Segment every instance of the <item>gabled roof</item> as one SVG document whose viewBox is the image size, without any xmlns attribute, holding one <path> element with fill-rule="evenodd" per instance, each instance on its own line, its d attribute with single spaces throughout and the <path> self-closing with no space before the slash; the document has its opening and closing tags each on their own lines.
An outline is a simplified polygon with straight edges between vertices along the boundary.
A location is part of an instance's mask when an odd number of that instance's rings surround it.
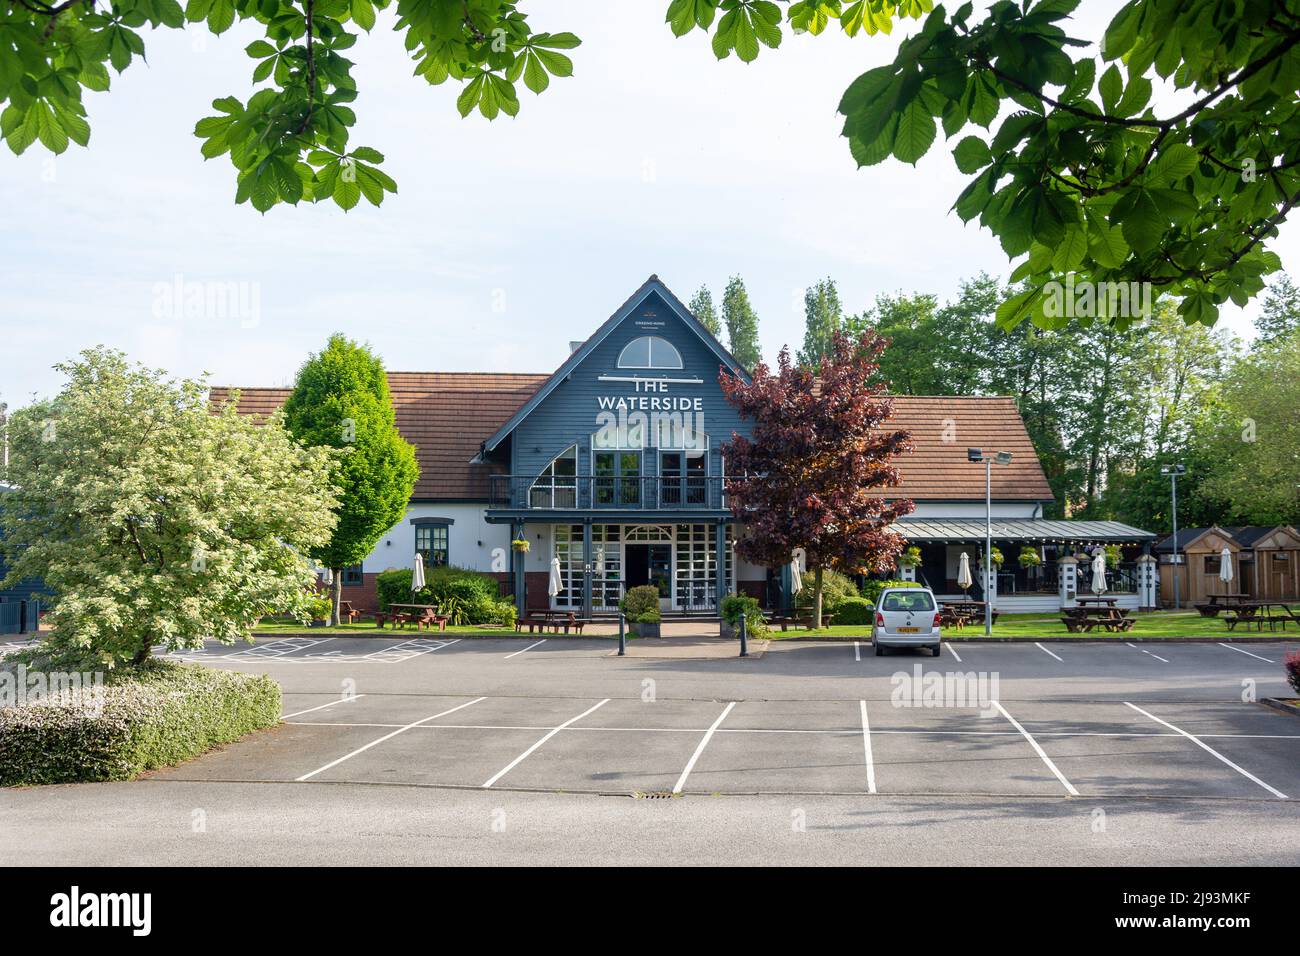
<svg viewBox="0 0 1300 956">
<path fill-rule="evenodd" d="M 491 452 L 563 381 L 590 355 L 592 351 L 652 293 L 657 293 L 675 314 L 717 357 L 720 363 L 748 382 L 749 374 L 731 354 L 656 275 L 652 274 L 580 347 L 576 349 L 524 405 L 517 410 L 499 429 L 482 443 L 479 456 Z"/>
<path fill-rule="evenodd" d="M 911 431 L 915 451 L 896 460 L 902 481 L 897 488 L 888 489 L 888 497 L 908 497 L 920 500 L 983 500 L 985 496 L 985 468 L 967 460 L 967 448 L 978 447 L 988 451 L 1012 452 L 1011 464 L 991 466 L 991 495 L 994 500 L 1049 502 L 1055 498 L 1013 397 L 892 396 L 893 412 L 885 427 Z"/>
<path fill-rule="evenodd" d="M 542 374 L 388 372 L 388 380 L 399 432 L 415 446 L 420 473 L 413 495 L 414 499 L 483 500 L 488 497 L 488 467 L 468 464 L 483 435 L 502 425 L 548 378 Z M 239 411 L 244 414 L 267 416 L 285 403 L 292 389 L 285 388 L 240 388 Z M 214 404 L 224 402 L 233 388 L 213 387 L 210 397 Z"/>
<path fill-rule="evenodd" d="M 1241 548 L 1251 548 L 1260 540 L 1278 529 L 1288 526 L 1214 526 L 1198 528 L 1178 529 L 1178 546 L 1181 551 L 1209 532 L 1215 532 L 1227 538 Z M 1173 553 L 1173 534 L 1162 539 L 1155 547 L 1156 551 L 1163 553 Z"/>
</svg>

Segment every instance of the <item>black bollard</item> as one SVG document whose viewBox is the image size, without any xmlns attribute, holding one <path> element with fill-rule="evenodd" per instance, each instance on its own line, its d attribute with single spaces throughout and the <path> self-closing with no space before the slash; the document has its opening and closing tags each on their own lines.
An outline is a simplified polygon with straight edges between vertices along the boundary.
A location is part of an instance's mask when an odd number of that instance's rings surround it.
<svg viewBox="0 0 1300 956">
<path fill-rule="evenodd" d="M 626 643 L 625 632 L 625 617 L 621 612 L 619 615 L 619 628 L 618 635 L 619 641 L 618 652 L 618 656 L 625 656 Z"/>
<path fill-rule="evenodd" d="M 740 627 L 739 631 L 740 641 L 740 657 L 748 657 L 747 644 L 747 615 L 742 611 L 740 618 Z"/>
</svg>

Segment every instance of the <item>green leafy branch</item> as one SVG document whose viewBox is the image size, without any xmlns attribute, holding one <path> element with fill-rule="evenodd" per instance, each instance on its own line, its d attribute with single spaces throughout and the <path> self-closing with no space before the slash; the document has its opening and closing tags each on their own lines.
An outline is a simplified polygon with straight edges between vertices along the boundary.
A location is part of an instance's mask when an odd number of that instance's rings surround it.
<svg viewBox="0 0 1300 956">
<path fill-rule="evenodd" d="M 256 90 L 245 100 L 230 95 L 212 102 L 216 112 L 195 125 L 204 158 L 227 155 L 236 170 L 236 199 L 264 212 L 279 203 L 332 200 L 347 211 L 363 197 L 375 206 L 398 187 L 378 166 L 384 157 L 375 149 L 349 147 L 357 88 L 346 52 L 377 23 L 377 12 L 393 5 L 417 73 L 436 85 L 452 79 L 464 86 L 456 104 L 463 117 L 475 109 L 487 119 L 518 113 L 517 82 L 539 95 L 549 87 L 551 78 L 572 76 L 574 63 L 565 53 L 581 43 L 572 33 L 534 33 L 513 0 L 188 0 L 184 8 L 175 0 L 83 0 L 70 0 L 54 5 L 42 0 L 0 0 L 0 134 L 13 152 L 20 154 L 37 141 L 57 155 L 71 142 L 86 146 L 91 135 L 82 90 L 108 91 L 110 68 L 119 74 L 145 55 L 142 27 L 182 29 L 188 21 L 221 36 L 238 20 L 259 23 L 266 35 L 246 46 Z"/>
</svg>

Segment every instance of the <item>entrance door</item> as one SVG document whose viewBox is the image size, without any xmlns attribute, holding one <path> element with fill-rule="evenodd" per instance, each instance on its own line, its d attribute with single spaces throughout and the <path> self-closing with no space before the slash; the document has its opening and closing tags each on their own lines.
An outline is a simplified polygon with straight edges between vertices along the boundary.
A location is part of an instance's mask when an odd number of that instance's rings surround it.
<svg viewBox="0 0 1300 956">
<path fill-rule="evenodd" d="M 666 610 L 671 607 L 672 552 L 670 544 L 626 544 L 624 550 L 624 580 L 627 588 L 645 585 L 653 585 L 658 588 L 661 608 Z"/>
<path fill-rule="evenodd" d="M 1283 599 L 1292 597 L 1291 567 L 1290 560 L 1291 554 L 1279 551 L 1269 554 L 1269 592 L 1268 596 L 1277 599 Z"/>
</svg>

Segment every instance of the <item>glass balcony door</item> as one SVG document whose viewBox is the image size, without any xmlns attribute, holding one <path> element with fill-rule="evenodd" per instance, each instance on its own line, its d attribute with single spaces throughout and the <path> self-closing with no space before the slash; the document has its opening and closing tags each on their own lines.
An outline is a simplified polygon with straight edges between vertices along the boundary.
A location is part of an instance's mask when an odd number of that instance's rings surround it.
<svg viewBox="0 0 1300 956">
<path fill-rule="evenodd" d="M 593 457 L 593 504 L 597 507 L 640 507 L 642 503 L 642 457 L 639 451 L 607 451 L 595 453 Z"/>
</svg>

